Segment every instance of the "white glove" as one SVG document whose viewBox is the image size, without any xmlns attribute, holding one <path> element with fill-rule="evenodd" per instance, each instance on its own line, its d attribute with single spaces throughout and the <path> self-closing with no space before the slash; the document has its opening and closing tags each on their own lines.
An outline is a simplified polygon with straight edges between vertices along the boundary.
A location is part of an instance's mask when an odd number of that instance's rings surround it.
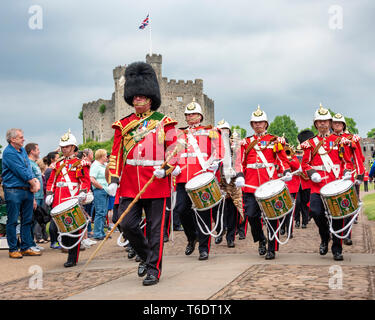
<svg viewBox="0 0 375 320">
<path fill-rule="evenodd" d="M 236 177 L 235 183 L 236 187 L 244 187 L 245 185 L 245 179 L 242 177 L 238 177 L 237 179 Z"/>
<path fill-rule="evenodd" d="M 314 183 L 319 183 L 323 180 L 322 179 L 319 173 L 316 172 L 312 174 L 311 179 Z"/>
<path fill-rule="evenodd" d="M 160 179 L 165 177 L 165 170 L 163 169 L 157 168 L 159 169 L 155 169 L 153 173 L 154 176 Z"/>
<path fill-rule="evenodd" d="M 117 191 L 118 185 L 115 183 L 111 183 L 108 187 L 107 192 L 109 196 L 115 196 Z"/>
<path fill-rule="evenodd" d="M 363 181 L 359 179 L 356 179 L 355 182 L 356 185 L 360 185 Z"/>
<path fill-rule="evenodd" d="M 287 182 L 292 180 L 293 176 L 289 171 L 281 178 L 282 181 Z"/>
<path fill-rule="evenodd" d="M 213 172 L 216 172 L 218 170 L 219 164 L 218 162 L 214 162 L 206 169 Z"/>
<path fill-rule="evenodd" d="M 45 203 L 49 206 L 51 206 L 53 202 L 54 196 L 52 193 L 51 195 L 47 195 L 45 201 Z"/>
<path fill-rule="evenodd" d="M 85 205 L 91 203 L 94 199 L 93 193 L 91 191 L 87 193 L 86 198 L 84 203 Z"/>
<path fill-rule="evenodd" d="M 171 174 L 174 176 L 178 176 L 181 172 L 181 169 L 179 165 L 177 165 L 174 170 L 173 170 Z"/>
<path fill-rule="evenodd" d="M 78 196 L 78 201 L 81 203 L 85 202 L 87 195 L 85 192 L 80 192 Z"/>
<path fill-rule="evenodd" d="M 343 180 L 351 180 L 352 176 L 350 172 L 346 172 L 343 177 Z"/>
</svg>

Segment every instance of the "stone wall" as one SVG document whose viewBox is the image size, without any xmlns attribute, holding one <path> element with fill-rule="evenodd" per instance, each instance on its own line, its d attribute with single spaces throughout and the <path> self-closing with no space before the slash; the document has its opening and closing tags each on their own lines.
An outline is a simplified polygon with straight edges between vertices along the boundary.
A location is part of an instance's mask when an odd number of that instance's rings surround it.
<svg viewBox="0 0 375 320">
<path fill-rule="evenodd" d="M 89 139 L 96 141 L 105 141 L 111 139 L 113 135 L 113 129 L 110 127 L 115 120 L 114 110 L 115 111 L 113 100 L 107 100 L 99 99 L 95 101 L 83 104 L 82 110 L 83 112 L 83 142 L 85 142 Z M 105 113 L 100 112 L 100 107 L 105 104 Z"/>
</svg>

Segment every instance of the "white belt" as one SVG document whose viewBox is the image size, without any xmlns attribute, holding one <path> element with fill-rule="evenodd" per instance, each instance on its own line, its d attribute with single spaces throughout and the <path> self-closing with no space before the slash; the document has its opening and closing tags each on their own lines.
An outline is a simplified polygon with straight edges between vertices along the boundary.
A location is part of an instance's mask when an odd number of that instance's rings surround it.
<svg viewBox="0 0 375 320">
<path fill-rule="evenodd" d="M 192 157 L 196 157 L 198 156 L 197 153 L 183 153 L 179 156 L 182 158 Z M 200 154 L 204 157 L 207 157 L 208 156 L 207 153 L 202 153 Z"/>
<path fill-rule="evenodd" d="M 62 187 L 75 186 L 79 186 L 79 183 L 75 183 L 69 182 L 71 183 L 63 182 L 57 182 L 56 185 L 56 187 Z"/>
<path fill-rule="evenodd" d="M 326 167 L 327 166 L 321 165 L 319 166 L 312 166 L 312 169 L 316 170 L 327 171 L 328 171 Z M 334 165 L 335 169 L 336 168 L 340 167 L 340 165 Z M 331 171 L 330 169 L 329 172 Z"/>
<path fill-rule="evenodd" d="M 132 159 L 128 159 L 127 158 L 126 163 L 133 166 L 160 166 L 165 162 L 162 160 L 142 160 Z"/>
<path fill-rule="evenodd" d="M 274 167 L 274 164 L 270 163 L 265 164 L 263 163 L 256 163 L 252 164 L 247 164 L 247 168 L 255 169 L 266 168 Z"/>
</svg>

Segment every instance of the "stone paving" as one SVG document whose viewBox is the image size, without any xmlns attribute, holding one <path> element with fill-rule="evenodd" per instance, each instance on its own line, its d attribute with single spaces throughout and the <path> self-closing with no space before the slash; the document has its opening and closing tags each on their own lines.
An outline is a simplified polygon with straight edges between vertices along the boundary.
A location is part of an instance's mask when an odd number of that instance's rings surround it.
<svg viewBox="0 0 375 320">
<path fill-rule="evenodd" d="M 257 264 L 251 265 L 241 274 L 207 299 L 215 300 L 280 299 L 323 299 L 358 300 L 369 299 L 375 299 L 375 267 L 363 265 L 345 265 L 345 261 L 337 263 L 332 258 L 332 266 L 304 264 L 304 260 L 297 265 L 278 264 L 277 254 L 273 264 L 266 263 L 261 256 Z M 20 261 L 9 261 L 6 250 L 0 251 L 0 262 L 4 261 L 13 268 L 17 268 L 17 263 L 26 263 L 27 259 L 35 264 L 42 258 L 49 261 L 43 265 L 43 288 L 32 290 L 30 286 L 31 276 L 26 274 L 15 278 L 6 277 L 1 269 L 0 280 L 1 286 L 0 299 L 64 299 L 84 291 L 132 273 L 136 276 L 137 263 L 122 263 L 127 260 L 126 251 L 115 244 L 119 233 L 113 233 L 113 237 L 107 241 L 102 250 L 94 260 L 106 261 L 106 268 L 96 268 L 93 262 L 78 280 L 77 274 L 94 250 L 95 246 L 81 253 L 79 265 L 75 268 L 64 269 L 62 265 L 66 258 L 65 254 L 58 253 L 44 245 L 46 249 L 42 257 L 26 257 Z M 294 229 L 294 236 L 287 244 L 280 247 L 280 254 L 297 253 L 316 254 L 319 260 L 318 250 L 320 241 L 317 228 L 312 219 L 306 229 Z M 343 248 L 344 260 L 346 253 L 370 255 L 374 254 L 375 232 L 375 222 L 367 220 L 362 214 L 359 219 L 359 223 L 354 225 L 352 238 L 354 244 Z M 227 248 L 225 238 L 219 246 L 212 242 L 210 256 L 219 255 L 232 255 L 235 262 L 236 256 L 256 253 L 258 245 L 253 243 L 249 229 L 245 240 L 236 240 L 236 248 Z M 184 232 L 174 232 L 173 236 L 174 240 L 165 243 L 164 256 L 184 256 L 186 241 Z M 336 272 L 336 264 L 340 267 L 343 275 L 341 284 L 337 281 L 330 284 L 330 276 L 334 281 Z M 198 259 L 198 253 L 197 249 L 193 254 L 185 259 Z M 327 256 L 331 255 L 330 251 Z"/>
</svg>

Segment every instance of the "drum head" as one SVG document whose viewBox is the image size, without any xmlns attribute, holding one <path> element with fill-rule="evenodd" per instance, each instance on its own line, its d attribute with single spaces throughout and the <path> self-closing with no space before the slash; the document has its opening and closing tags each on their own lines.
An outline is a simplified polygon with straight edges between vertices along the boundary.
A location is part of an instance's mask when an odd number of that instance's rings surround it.
<svg viewBox="0 0 375 320">
<path fill-rule="evenodd" d="M 78 199 L 71 199 L 62 203 L 55 207 L 51 210 L 51 215 L 66 211 L 67 210 L 72 208 L 78 204 Z"/>
<path fill-rule="evenodd" d="M 285 188 L 285 184 L 286 183 L 281 180 L 272 180 L 263 184 L 257 188 L 254 194 L 255 197 L 259 199 L 267 199 L 277 194 Z"/>
<path fill-rule="evenodd" d="M 326 196 L 331 196 L 339 194 L 348 190 L 353 186 L 353 182 L 350 180 L 337 180 L 329 183 L 322 187 L 320 191 L 321 195 Z"/>
<path fill-rule="evenodd" d="M 201 174 L 193 178 L 186 183 L 185 188 L 190 190 L 194 190 L 208 183 L 214 178 L 214 174 L 210 172 L 206 172 Z"/>
</svg>

